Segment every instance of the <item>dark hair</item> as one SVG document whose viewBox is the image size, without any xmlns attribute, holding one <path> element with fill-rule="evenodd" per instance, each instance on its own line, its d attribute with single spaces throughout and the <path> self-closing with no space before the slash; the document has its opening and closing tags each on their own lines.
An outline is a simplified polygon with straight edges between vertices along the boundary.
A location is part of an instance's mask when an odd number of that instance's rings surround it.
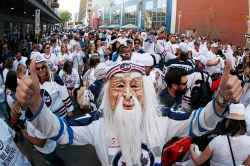
<svg viewBox="0 0 250 166">
<path fill-rule="evenodd" d="M 171 67 L 173 68 L 170 68 L 166 74 L 164 79 L 168 87 L 170 87 L 174 84 L 175 84 L 179 85 L 181 81 L 181 77 L 188 75 L 188 72 L 184 69 L 175 67 Z"/>
<path fill-rule="evenodd" d="M 124 45 L 120 45 L 119 50 L 118 48 L 118 53 L 121 54 L 125 49 L 129 49 L 129 47 Z"/>
<path fill-rule="evenodd" d="M 49 44 L 50 48 L 52 46 L 48 43 L 45 43 L 43 46 L 42 50 L 44 54 L 44 51 L 47 45 L 48 46 Z"/>
<path fill-rule="evenodd" d="M 13 66 L 13 59 L 9 57 L 5 60 L 4 65 L 4 67 L 8 69 L 11 69 Z"/>
<path fill-rule="evenodd" d="M 137 40 L 141 45 L 141 40 L 137 38 L 135 38 L 134 40 L 134 44 Z"/>
<path fill-rule="evenodd" d="M 17 87 L 17 75 L 15 71 L 9 71 L 7 74 L 6 78 L 5 85 L 6 88 L 11 90 L 11 91 L 15 92 Z"/>
<path fill-rule="evenodd" d="M 220 125 L 216 127 L 220 129 L 219 130 L 218 134 L 223 135 L 231 135 L 229 136 L 243 135 L 245 134 L 247 130 L 246 128 L 246 124 L 245 120 L 239 120 L 227 119 L 225 118 L 220 124 Z"/>
<path fill-rule="evenodd" d="M 96 65 L 100 63 L 100 60 L 98 55 L 92 55 L 89 60 L 89 66 L 90 68 L 94 68 Z"/>
<path fill-rule="evenodd" d="M 68 74 L 71 74 L 73 66 L 71 62 L 70 61 L 66 61 L 63 66 L 63 70 Z"/>
</svg>

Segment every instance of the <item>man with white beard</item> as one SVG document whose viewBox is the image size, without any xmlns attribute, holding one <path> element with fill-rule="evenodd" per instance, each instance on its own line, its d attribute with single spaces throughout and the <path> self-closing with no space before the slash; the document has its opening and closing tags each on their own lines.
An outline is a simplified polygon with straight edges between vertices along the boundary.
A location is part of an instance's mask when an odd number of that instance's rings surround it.
<svg viewBox="0 0 250 166">
<path fill-rule="evenodd" d="M 102 102 L 104 116 L 101 118 L 94 118 L 86 114 L 86 126 L 69 126 L 60 119 L 59 119 L 44 105 L 40 95 L 39 81 L 36 74 L 36 65 L 33 61 L 30 67 L 31 77 L 20 81 L 18 86 L 16 95 L 19 103 L 29 108 L 32 114 L 26 118 L 47 138 L 51 138 L 61 144 L 70 144 L 79 145 L 92 144 L 95 148 L 98 156 L 103 166 L 127 165 L 128 166 L 145 166 L 160 165 L 161 150 L 165 143 L 175 136 L 183 136 L 188 135 L 193 137 L 202 135 L 215 128 L 217 123 L 222 120 L 226 109 L 230 102 L 238 102 L 242 91 L 241 84 L 237 77 L 230 75 L 230 67 L 226 64 L 225 70 L 219 92 L 215 99 L 209 103 L 206 107 L 193 112 L 190 117 L 190 119 L 179 121 L 166 117 L 160 117 L 157 112 L 158 102 L 152 82 L 146 79 L 144 67 L 129 61 L 124 61 L 111 67 L 107 72 L 107 82 L 104 87 L 104 94 Z"/>
</svg>

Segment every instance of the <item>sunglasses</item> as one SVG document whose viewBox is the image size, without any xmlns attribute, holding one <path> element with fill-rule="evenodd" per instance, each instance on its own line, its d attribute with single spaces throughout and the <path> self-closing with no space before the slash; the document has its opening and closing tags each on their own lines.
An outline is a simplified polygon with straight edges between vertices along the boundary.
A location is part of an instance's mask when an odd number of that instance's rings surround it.
<svg viewBox="0 0 250 166">
<path fill-rule="evenodd" d="M 39 71 L 47 69 L 46 68 L 46 66 L 41 66 L 43 67 L 37 67 L 36 70 Z"/>
</svg>

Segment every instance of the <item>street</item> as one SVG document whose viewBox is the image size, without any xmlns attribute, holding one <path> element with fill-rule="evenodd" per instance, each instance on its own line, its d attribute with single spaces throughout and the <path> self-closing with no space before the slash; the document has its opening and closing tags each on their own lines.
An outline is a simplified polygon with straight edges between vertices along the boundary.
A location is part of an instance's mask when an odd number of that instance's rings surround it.
<svg viewBox="0 0 250 166">
<path fill-rule="evenodd" d="M 57 153 L 65 162 L 66 166 L 83 166 L 81 165 L 90 166 L 101 166 L 101 165 L 95 153 L 95 151 L 93 147 L 89 145 L 83 146 L 75 146 L 63 145 L 59 145 L 57 148 Z M 32 163 L 34 166 L 49 166 L 49 165 L 42 157 L 42 155 L 37 152 L 33 146 L 25 141 L 22 145 L 19 145 L 20 148 L 23 152 L 28 158 Z"/>
</svg>

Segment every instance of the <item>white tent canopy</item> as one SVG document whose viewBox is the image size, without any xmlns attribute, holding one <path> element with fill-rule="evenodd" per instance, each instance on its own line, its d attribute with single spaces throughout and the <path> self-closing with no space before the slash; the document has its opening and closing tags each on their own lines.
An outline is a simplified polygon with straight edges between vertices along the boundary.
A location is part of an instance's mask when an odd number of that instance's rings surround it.
<svg viewBox="0 0 250 166">
<path fill-rule="evenodd" d="M 122 25 L 122 29 L 137 29 L 138 27 L 136 25 L 132 24 L 128 24 L 123 26 Z"/>
</svg>

